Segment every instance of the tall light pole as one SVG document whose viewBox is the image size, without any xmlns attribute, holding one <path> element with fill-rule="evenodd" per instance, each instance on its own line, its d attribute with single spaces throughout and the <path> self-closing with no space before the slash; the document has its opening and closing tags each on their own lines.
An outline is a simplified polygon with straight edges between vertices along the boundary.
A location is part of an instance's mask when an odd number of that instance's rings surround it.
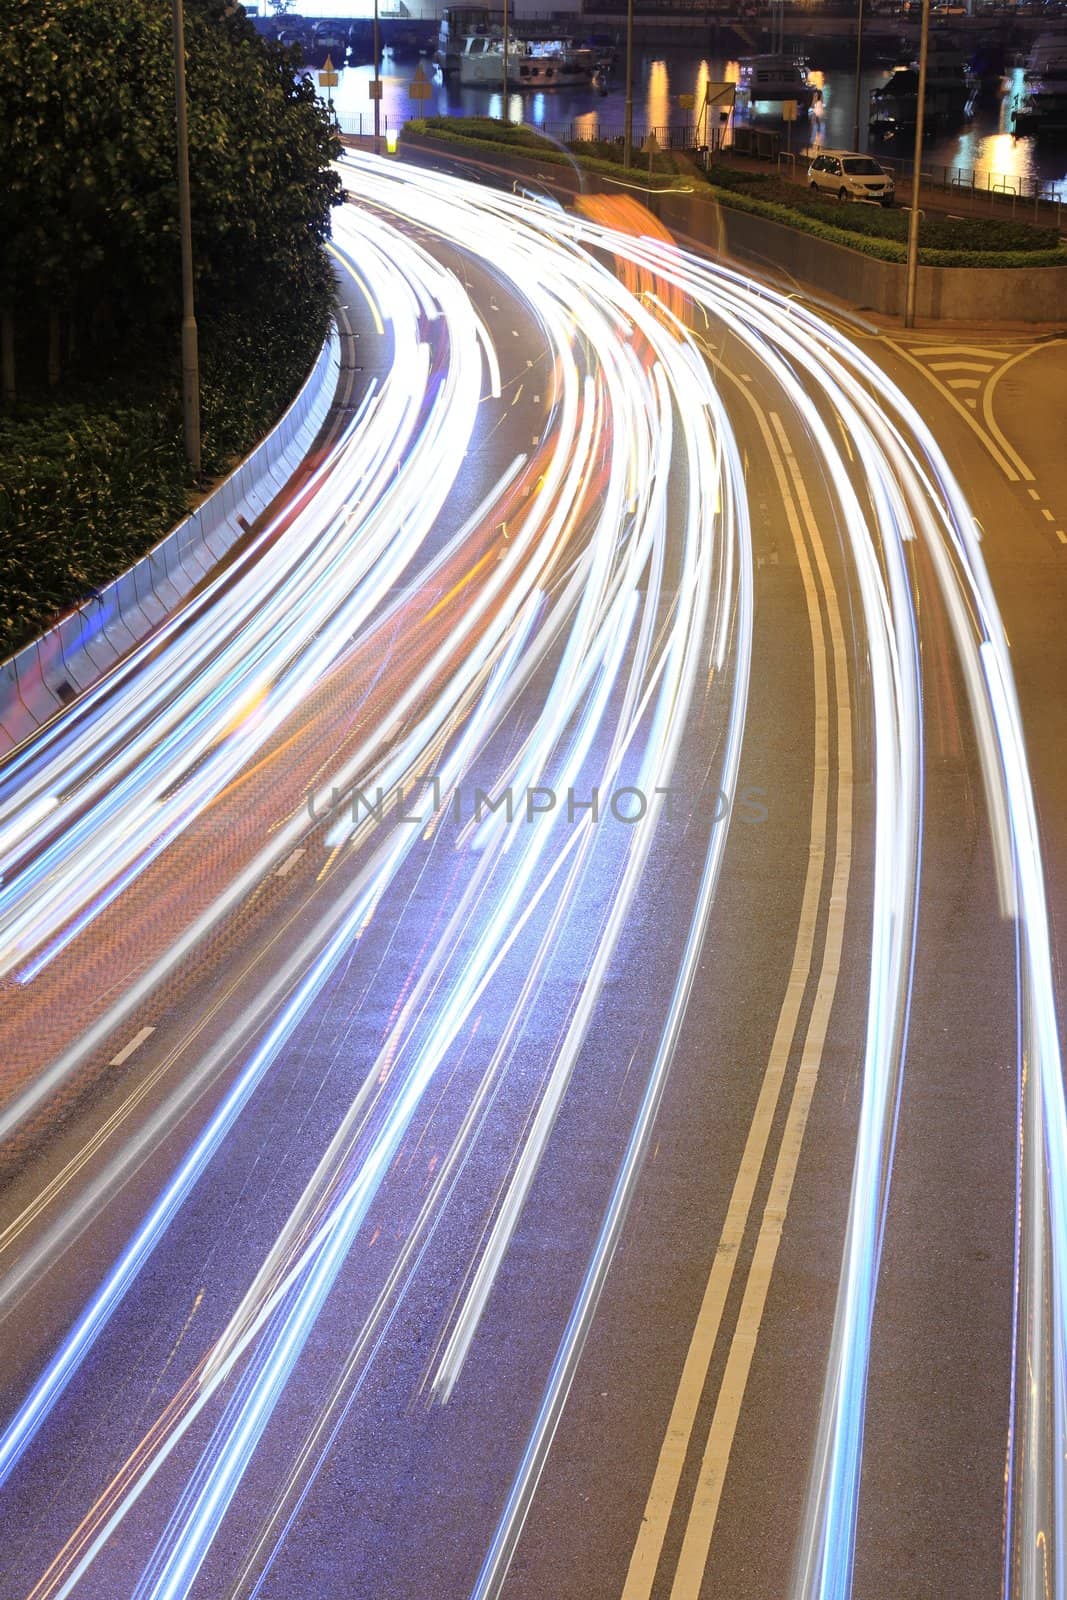
<svg viewBox="0 0 1067 1600">
<path fill-rule="evenodd" d="M 381 94 L 380 60 L 381 56 L 379 24 L 379 0 L 374 0 L 373 25 L 374 85 L 374 126 L 375 154 L 380 156 L 380 116 Z"/>
<path fill-rule="evenodd" d="M 924 128 L 925 98 L 927 70 L 930 0 L 922 0 L 921 31 L 911 211 L 908 230 L 906 272 L 906 292 L 904 325 L 908 328 L 914 327 L 918 264 L 919 208 L 922 147 Z"/>
<path fill-rule="evenodd" d="M 506 123 L 510 123 L 508 92 L 508 59 L 509 37 L 509 23 L 508 0 L 503 0 L 503 119 Z"/>
<path fill-rule="evenodd" d="M 626 77 L 624 131 L 624 167 L 629 168 L 632 163 L 633 109 L 633 43 L 634 21 L 634 0 L 627 0 L 626 61 L 625 71 Z"/>
<path fill-rule="evenodd" d="M 183 426 L 185 453 L 192 477 L 197 481 L 201 474 L 201 445 L 199 391 L 198 340 L 195 311 L 192 243 L 183 7 L 182 0 L 172 0 L 173 19 L 177 151 L 182 290 L 182 323 L 181 327 Z"/>
<path fill-rule="evenodd" d="M 853 149 L 859 151 L 861 112 L 861 70 L 864 15 L 864 0 L 859 0 L 858 9 L 855 81 L 854 128 Z"/>
</svg>

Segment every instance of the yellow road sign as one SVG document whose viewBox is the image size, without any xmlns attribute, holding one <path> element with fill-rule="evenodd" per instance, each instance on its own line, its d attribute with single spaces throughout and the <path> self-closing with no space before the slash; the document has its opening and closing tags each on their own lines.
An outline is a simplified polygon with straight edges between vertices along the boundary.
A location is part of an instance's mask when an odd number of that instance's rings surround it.
<svg viewBox="0 0 1067 1600">
<path fill-rule="evenodd" d="M 681 109 L 692 110 L 695 104 L 695 95 L 691 94 L 680 94 L 678 97 L 678 104 Z"/>
<path fill-rule="evenodd" d="M 723 109 L 732 109 L 735 102 L 736 84 L 732 82 L 709 82 L 706 87 L 705 103 L 711 107 L 719 107 Z"/>
<path fill-rule="evenodd" d="M 784 121 L 789 122 L 793 122 L 797 121 L 798 113 L 798 103 L 796 99 L 783 100 L 782 116 Z"/>
</svg>

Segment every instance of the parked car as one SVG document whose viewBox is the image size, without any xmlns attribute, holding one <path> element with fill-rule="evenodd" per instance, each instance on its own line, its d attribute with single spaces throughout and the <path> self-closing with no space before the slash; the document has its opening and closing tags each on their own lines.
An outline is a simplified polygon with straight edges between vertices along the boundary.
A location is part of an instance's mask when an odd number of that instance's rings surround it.
<svg viewBox="0 0 1067 1600">
<path fill-rule="evenodd" d="M 887 206 L 892 205 L 895 197 L 895 183 L 892 175 L 873 158 L 857 152 L 837 151 L 823 151 L 810 165 L 808 171 L 809 186 L 813 191 L 833 193 L 839 200 L 870 201 Z"/>
</svg>

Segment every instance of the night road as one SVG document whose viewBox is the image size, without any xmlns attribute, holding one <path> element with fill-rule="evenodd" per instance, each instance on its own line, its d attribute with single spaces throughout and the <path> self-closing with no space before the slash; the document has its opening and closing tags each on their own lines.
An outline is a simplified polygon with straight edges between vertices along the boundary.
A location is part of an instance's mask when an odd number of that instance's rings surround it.
<svg viewBox="0 0 1067 1600">
<path fill-rule="evenodd" d="M 1067 888 L 1067 487 L 1062 482 L 1063 343 L 879 332 L 683 251 L 628 197 L 585 196 L 567 213 L 552 200 L 349 150 L 332 240 L 341 289 L 342 390 L 313 457 L 224 567 L 118 668 L 0 763 L 0 1600 L 222 1600 L 897 1600 L 1067 1596 L 1067 1133 L 1061 1052 Z"/>
</svg>

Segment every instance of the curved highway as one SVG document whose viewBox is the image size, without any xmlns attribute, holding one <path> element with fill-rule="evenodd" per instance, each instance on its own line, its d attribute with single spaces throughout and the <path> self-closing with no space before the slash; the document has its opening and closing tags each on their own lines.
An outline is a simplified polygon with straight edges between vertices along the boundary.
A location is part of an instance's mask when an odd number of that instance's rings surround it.
<svg viewBox="0 0 1067 1600">
<path fill-rule="evenodd" d="M 576 208 L 350 152 L 332 246 L 361 356 L 356 402 L 295 492 L 161 630 L 0 766 L 0 1499 L 3 1597 L 581 1596 L 1039 1596 L 1067 1594 L 1067 1134 L 1049 906 L 1012 658 L 971 505 L 917 407 L 838 323 L 678 247 L 630 197 L 583 196 Z M 918 1368 L 935 1370 L 950 1422 L 892 1439 Z M 950 1210 L 961 1259 L 923 1280 L 923 1227 Z M 903 1474 L 922 1487 L 924 1523 L 893 1516 Z"/>
</svg>

